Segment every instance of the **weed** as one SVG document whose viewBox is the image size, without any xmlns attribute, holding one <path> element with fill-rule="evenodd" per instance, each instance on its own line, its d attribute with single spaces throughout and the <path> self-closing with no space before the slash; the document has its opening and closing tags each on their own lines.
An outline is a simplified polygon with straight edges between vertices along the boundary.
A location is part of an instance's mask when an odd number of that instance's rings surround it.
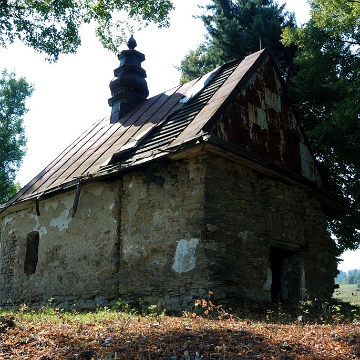
<svg viewBox="0 0 360 360">
<path fill-rule="evenodd" d="M 210 317 L 214 317 L 222 319 L 233 317 L 232 308 L 226 309 L 221 305 L 215 305 L 212 300 L 213 292 L 208 290 L 208 299 L 201 298 L 196 300 L 194 303 L 194 310 L 190 313 L 183 313 L 183 315 L 189 317 L 189 316 L 194 317 L 198 316 L 198 315 Z"/>
</svg>

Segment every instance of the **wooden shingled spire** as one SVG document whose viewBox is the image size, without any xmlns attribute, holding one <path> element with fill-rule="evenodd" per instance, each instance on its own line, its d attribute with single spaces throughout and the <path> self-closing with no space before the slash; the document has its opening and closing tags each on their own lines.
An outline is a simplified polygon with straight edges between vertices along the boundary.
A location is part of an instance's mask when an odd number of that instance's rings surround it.
<svg viewBox="0 0 360 360">
<path fill-rule="evenodd" d="M 137 105 L 148 97 L 149 92 L 146 80 L 146 71 L 141 67 L 141 63 L 145 60 L 145 55 L 135 50 L 137 44 L 132 34 L 127 44 L 129 50 L 123 50 L 118 56 L 120 63 L 119 67 L 114 70 L 114 76 L 109 85 L 112 97 L 108 101 L 109 105 L 112 108 L 111 113 L 110 122 L 115 123 L 124 115 Z"/>
</svg>

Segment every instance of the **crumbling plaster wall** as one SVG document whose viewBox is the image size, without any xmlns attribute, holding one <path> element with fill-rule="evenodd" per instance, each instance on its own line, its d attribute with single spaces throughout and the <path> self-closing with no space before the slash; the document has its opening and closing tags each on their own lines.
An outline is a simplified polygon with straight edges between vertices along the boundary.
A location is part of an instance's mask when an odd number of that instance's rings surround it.
<svg viewBox="0 0 360 360">
<path fill-rule="evenodd" d="M 203 297 L 209 287 L 207 263 L 202 251 L 202 240 L 204 204 L 204 178 L 205 168 L 200 159 L 182 160 L 150 169 L 151 174 L 164 178 L 164 182 L 162 186 L 154 182 L 149 178 L 139 173 L 126 174 L 123 178 L 123 192 L 121 220 L 121 247 L 120 270 L 118 274 L 120 295 L 125 297 L 129 294 L 159 302 L 168 308 L 187 307 L 191 299 Z"/>
<path fill-rule="evenodd" d="M 218 303 L 234 304 L 246 298 L 261 301 L 271 301 L 271 274 L 270 251 L 272 244 L 287 244 L 296 249 L 285 261 L 284 293 L 290 301 L 300 299 L 302 295 L 320 299 L 329 299 L 333 290 L 333 278 L 336 274 L 336 248 L 326 229 L 326 217 L 318 201 L 306 190 L 300 186 L 272 178 L 252 169 L 243 162 L 235 161 L 236 156 L 214 154 L 204 151 L 198 156 L 150 169 L 151 173 L 165 180 L 162 186 L 139 173 L 126 174 L 123 178 L 123 191 L 121 223 L 120 269 L 118 275 L 120 296 L 126 297 L 130 294 L 158 302 L 168 308 L 186 308 L 197 298 L 207 297 L 210 290 Z"/>
<path fill-rule="evenodd" d="M 76 301 L 80 298 L 91 303 L 95 297 L 113 298 L 133 296 L 158 302 L 167 308 L 186 308 L 196 299 L 206 297 L 211 290 L 217 302 L 223 304 L 239 302 L 245 298 L 271 301 L 271 270 L 270 257 L 271 241 L 295 245 L 304 250 L 294 253 L 288 260 L 286 281 L 290 300 L 298 298 L 303 285 L 312 298 L 324 299 L 332 295 L 333 278 L 336 274 L 335 246 L 326 230 L 326 218 L 318 202 L 310 193 L 299 186 L 272 178 L 250 168 L 249 164 L 229 154 L 209 153 L 205 150 L 188 158 L 151 166 L 146 173 L 136 172 L 123 174 L 122 179 L 109 183 L 95 183 L 83 186 L 75 218 L 71 217 L 75 191 L 62 194 L 50 199 L 40 200 L 40 216 L 36 215 L 34 206 L 7 215 L 2 221 L 0 294 L 2 304 L 8 300 L 27 301 L 33 297 L 53 298 L 62 303 Z M 34 274 L 26 275 L 24 269 L 27 235 L 34 231 L 39 233 L 38 263 Z"/>
<path fill-rule="evenodd" d="M 104 297 L 113 297 L 117 295 L 117 281 L 113 279 L 113 274 L 117 272 L 119 255 L 118 229 L 117 214 L 119 210 L 119 201 L 118 190 L 121 186 L 118 181 L 112 184 L 102 183 L 94 183 L 82 187 L 76 215 L 72 218 L 72 211 L 75 195 L 75 191 L 60 194 L 50 199 L 40 199 L 39 205 L 40 215 L 36 215 L 35 206 L 33 202 L 25 209 L 6 215 L 2 222 L 0 291 L 1 303 L 5 303 L 9 299 L 18 303 L 53 298 L 61 302 L 74 302 L 77 298 L 92 299 L 97 296 Z M 38 232 L 39 237 L 38 258 L 35 274 L 24 274 L 24 263 L 26 255 L 27 237 L 30 232 Z"/>
</svg>

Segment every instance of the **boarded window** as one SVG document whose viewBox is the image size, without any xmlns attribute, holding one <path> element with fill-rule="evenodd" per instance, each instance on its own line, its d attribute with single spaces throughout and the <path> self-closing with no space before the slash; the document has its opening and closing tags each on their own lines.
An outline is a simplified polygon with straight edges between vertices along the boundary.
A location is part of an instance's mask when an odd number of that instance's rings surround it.
<svg viewBox="0 0 360 360">
<path fill-rule="evenodd" d="M 35 273 L 37 265 L 38 259 L 39 234 L 37 231 L 33 231 L 28 234 L 27 238 L 26 247 L 26 251 L 24 267 L 24 271 L 26 275 L 30 275 Z"/>
</svg>

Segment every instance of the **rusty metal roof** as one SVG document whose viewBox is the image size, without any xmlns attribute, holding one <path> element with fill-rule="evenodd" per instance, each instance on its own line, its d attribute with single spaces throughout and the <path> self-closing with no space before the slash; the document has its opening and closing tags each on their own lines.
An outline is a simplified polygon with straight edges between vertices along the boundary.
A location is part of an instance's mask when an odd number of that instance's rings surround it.
<svg viewBox="0 0 360 360">
<path fill-rule="evenodd" d="M 265 49 L 247 57 L 241 61 L 234 61 L 224 65 L 214 73 L 211 79 L 197 94 L 186 101 L 180 101 L 190 92 L 198 87 L 201 82 L 201 78 L 195 80 L 167 91 L 144 101 L 115 123 L 110 125 L 109 116 L 96 122 L 91 126 L 70 145 L 52 162 L 7 203 L 0 207 L 0 212 L 4 210 L 11 205 L 58 191 L 73 187 L 81 179 L 88 179 L 120 171 L 141 163 L 161 157 L 204 135 L 203 129 L 218 114 L 221 107 L 228 105 L 234 95 L 247 81 L 268 53 Z"/>
</svg>

